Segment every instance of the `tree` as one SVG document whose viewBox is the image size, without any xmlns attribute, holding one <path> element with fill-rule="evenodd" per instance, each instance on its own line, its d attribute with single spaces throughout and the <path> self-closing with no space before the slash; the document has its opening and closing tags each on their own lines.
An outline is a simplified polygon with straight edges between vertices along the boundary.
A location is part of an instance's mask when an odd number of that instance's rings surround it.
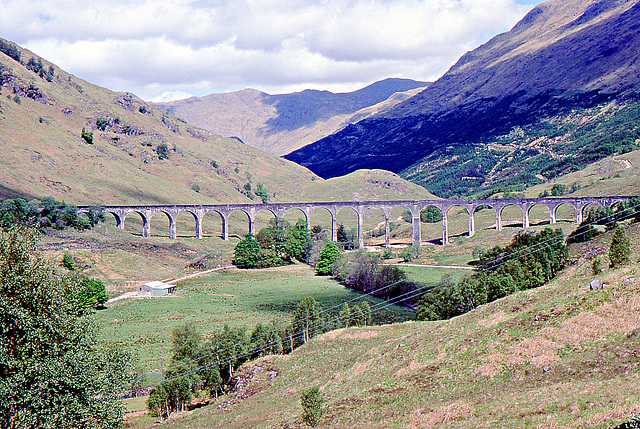
<svg viewBox="0 0 640 429">
<path fill-rule="evenodd" d="M 235 257 L 234 264 L 243 268 L 254 268 L 257 266 L 258 258 L 258 253 L 261 249 L 259 244 L 252 234 L 247 234 L 244 239 L 237 244 L 234 250 Z"/>
<path fill-rule="evenodd" d="M 420 214 L 420 218 L 421 222 L 426 223 L 434 223 L 439 222 L 443 219 L 442 213 L 437 207 L 433 206 L 427 206 Z"/>
<path fill-rule="evenodd" d="M 629 262 L 631 252 L 629 239 L 626 233 L 625 228 L 621 225 L 617 225 L 614 230 L 612 237 L 609 253 L 610 265 L 612 268 Z"/>
<path fill-rule="evenodd" d="M 84 289 L 80 291 L 79 296 L 80 306 L 84 308 L 89 308 L 93 309 L 97 307 L 102 307 L 107 302 L 108 298 L 105 286 L 101 280 L 85 278 L 82 282 Z"/>
<path fill-rule="evenodd" d="M 254 192 L 255 195 L 261 198 L 262 202 L 266 204 L 267 202 L 268 204 L 269 200 L 268 192 L 265 186 L 261 183 L 260 182 L 257 186 L 256 190 Z"/>
<path fill-rule="evenodd" d="M 124 407 L 117 394 L 127 389 L 134 368 L 130 354 L 113 349 L 102 349 L 97 346 L 95 324 L 90 317 L 84 316 L 77 299 L 81 286 L 74 277 L 61 274 L 49 263 L 40 258 L 36 251 L 36 233 L 22 225 L 0 231 L 0 404 L 0 427 L 15 428 L 50 427 L 81 428 L 121 428 Z"/>
<path fill-rule="evenodd" d="M 309 260 L 313 243 L 310 237 L 307 227 L 307 222 L 303 219 L 298 219 L 294 227 L 290 229 L 288 238 L 285 244 L 286 250 L 290 257 L 294 258 L 300 262 L 307 263 Z"/>
<path fill-rule="evenodd" d="M 316 300 L 310 297 L 306 297 L 298 305 L 294 313 L 294 318 L 293 325 L 295 333 L 303 342 L 305 344 L 316 334 L 321 332 L 323 327 L 323 321 L 321 316 L 322 308 Z"/>
<path fill-rule="evenodd" d="M 323 413 L 323 398 L 317 385 L 313 387 L 303 391 L 301 397 L 301 405 L 304 411 L 303 414 L 302 419 L 308 426 L 314 427 L 318 424 Z"/>
<path fill-rule="evenodd" d="M 332 266 L 338 259 L 341 253 L 340 250 L 335 243 L 329 241 L 324 247 L 320 255 L 320 258 L 316 266 L 316 270 L 317 274 L 322 275 L 331 275 L 331 270 Z"/>
</svg>

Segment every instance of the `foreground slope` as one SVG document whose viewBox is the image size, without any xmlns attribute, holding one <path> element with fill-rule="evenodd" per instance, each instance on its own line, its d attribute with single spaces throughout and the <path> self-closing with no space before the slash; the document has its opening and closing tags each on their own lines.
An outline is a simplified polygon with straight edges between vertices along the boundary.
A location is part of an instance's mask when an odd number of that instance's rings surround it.
<svg viewBox="0 0 640 429">
<path fill-rule="evenodd" d="M 253 89 L 248 89 L 227 93 L 220 93 L 163 103 L 155 103 L 156 106 L 207 130 L 229 137 L 237 137 L 246 144 L 277 155 L 283 155 L 322 138 L 337 131 L 346 125 L 390 108 L 413 95 L 429 84 L 406 79 L 390 79 L 377 82 L 359 90 L 348 93 L 332 93 L 327 91 L 307 90 L 296 93 L 272 95 Z"/>
<path fill-rule="evenodd" d="M 0 140 L 3 149 L 0 155 L 2 196 L 51 196 L 74 203 L 129 204 L 232 203 L 251 202 L 247 195 L 255 196 L 246 190 L 247 184 L 254 190 L 262 182 L 272 200 L 284 201 L 296 199 L 301 187 L 318 178 L 309 171 L 293 163 L 265 153 L 232 139 L 227 139 L 190 125 L 130 94 L 116 93 L 81 80 L 32 53 L 0 39 L 2 47 L 15 59 L 0 51 Z M 80 136 L 83 128 L 94 135 L 91 145 Z"/>
<path fill-rule="evenodd" d="M 234 398 L 223 398 L 218 404 L 189 412 L 162 426 L 188 428 L 301 427 L 300 391 L 318 385 L 324 396 L 327 411 L 318 427 L 415 428 L 440 427 L 444 428 L 503 427 L 609 428 L 640 413 L 640 385 L 638 381 L 640 338 L 640 266 L 636 263 L 640 249 L 640 230 L 637 225 L 627 226 L 632 242 L 634 263 L 593 277 L 591 273 L 591 262 L 584 255 L 603 252 L 609 245 L 610 235 L 603 235 L 593 242 L 574 248 L 575 262 L 551 283 L 538 289 L 518 293 L 447 321 L 406 323 L 395 325 L 337 330 L 318 337 L 289 356 L 269 356 L 246 365 L 242 371 L 240 390 Z M 607 285 L 602 289 L 590 291 L 589 282 L 596 277 Z"/>
<path fill-rule="evenodd" d="M 420 93 L 382 114 L 359 122 L 335 134 L 290 154 L 285 157 L 308 167 L 322 177 L 331 177 L 361 168 L 374 168 L 384 165 L 387 170 L 399 172 L 442 196 L 461 193 L 464 188 L 480 189 L 491 185 L 492 175 L 501 158 L 487 144 L 500 144 L 520 133 L 520 128 L 544 122 L 527 136 L 531 140 L 518 142 L 518 148 L 524 151 L 519 163 L 537 157 L 533 170 L 520 177 L 520 181 L 529 181 L 539 173 L 546 177 L 556 173 L 554 163 L 588 151 L 581 160 L 587 163 L 611 154 L 609 150 L 599 153 L 598 148 L 611 142 L 603 141 L 602 130 L 591 135 L 587 141 L 580 141 L 581 133 L 569 137 L 575 145 L 558 149 L 554 143 L 566 143 L 565 134 L 606 118 L 628 103 L 636 101 L 640 76 L 638 69 L 640 46 L 640 3 L 631 0 L 605 1 L 555 0 L 536 7 L 510 31 L 495 37 L 475 50 L 466 54 L 441 78 Z M 437 173 L 437 179 L 458 179 L 454 187 L 441 183 L 436 191 L 431 185 L 431 169 L 455 158 L 462 162 Z M 621 131 L 629 132 L 631 143 L 637 139 L 636 127 L 631 119 Z M 556 123 L 571 123 L 573 128 L 555 127 Z M 571 117 L 576 108 L 584 117 Z M 542 136 L 548 137 L 548 141 L 535 141 Z M 482 160 L 477 165 L 471 158 Z M 634 119 L 638 117 L 636 105 Z"/>
</svg>

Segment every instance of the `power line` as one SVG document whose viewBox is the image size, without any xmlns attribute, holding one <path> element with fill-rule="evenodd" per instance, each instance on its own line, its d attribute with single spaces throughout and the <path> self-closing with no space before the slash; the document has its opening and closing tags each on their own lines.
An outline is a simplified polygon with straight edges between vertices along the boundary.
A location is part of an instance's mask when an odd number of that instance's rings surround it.
<svg viewBox="0 0 640 429">
<path fill-rule="evenodd" d="M 446 285 L 440 282 L 428 284 L 385 301 L 370 306 L 371 312 L 382 310 L 404 300 L 412 298 L 426 291 L 430 291 Z M 519 256 L 515 256 L 505 260 L 503 256 L 497 260 L 504 259 L 501 263 L 483 267 L 478 272 L 491 271 L 514 260 L 522 258 L 540 250 L 536 248 L 548 244 L 556 244 L 560 238 L 564 241 L 564 236 L 555 236 L 519 250 L 513 254 L 516 255 L 528 249 L 530 251 Z M 278 343 L 270 342 L 257 349 L 249 349 L 243 353 L 234 355 L 226 360 L 216 362 L 215 365 L 221 366 L 258 352 L 269 350 Z M 182 373 L 156 384 L 147 386 L 145 388 L 155 387 L 167 382 L 176 380 L 212 367 L 215 363 L 210 363 Z M 251 342 L 250 337 L 243 341 L 228 347 L 180 364 L 178 367 L 201 360 L 228 350 Z M 640 211 L 635 211 L 621 218 L 616 218 L 617 212 L 584 225 L 589 226 L 600 223 L 605 219 L 612 218 L 605 226 L 615 222 L 625 220 L 639 213 Z M 364 296 L 371 295 L 377 291 L 391 287 L 405 280 L 401 280 L 375 290 L 318 313 L 320 315 L 354 301 L 362 299 Z M 328 320 L 314 328 L 314 333 L 331 324 L 335 324 L 343 320 L 346 316 L 341 316 Z M 290 338 L 298 340 L 303 338 L 304 332 Z M 268 335 L 273 335 L 276 330 L 263 334 L 262 339 L 266 339 Z M 640 207 L 639 204 L 623 209 L 626 211 Z M 347 321 L 353 320 L 358 316 L 348 317 Z M 575 235 L 577 236 L 584 235 L 587 231 Z"/>
</svg>

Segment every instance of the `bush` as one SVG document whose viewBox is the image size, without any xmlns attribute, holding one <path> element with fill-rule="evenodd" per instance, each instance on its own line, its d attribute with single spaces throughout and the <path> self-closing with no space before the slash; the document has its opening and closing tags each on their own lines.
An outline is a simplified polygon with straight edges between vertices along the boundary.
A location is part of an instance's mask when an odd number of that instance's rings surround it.
<svg viewBox="0 0 640 429">
<path fill-rule="evenodd" d="M 567 249 L 561 229 L 553 230 L 547 228 L 536 234 L 526 233 L 518 234 L 507 247 L 503 248 L 497 246 L 481 254 L 477 273 L 466 277 L 455 285 L 447 278 L 437 287 L 421 296 L 418 305 L 418 318 L 424 320 L 433 320 L 446 319 L 472 310 L 480 305 L 502 298 L 519 290 L 534 288 L 547 283 L 564 268 L 567 258 Z"/>
<path fill-rule="evenodd" d="M 108 300 L 105 286 L 101 280 L 85 278 L 82 282 L 83 289 L 79 295 L 79 303 L 80 307 L 88 309 L 94 309 L 103 306 Z"/>
<path fill-rule="evenodd" d="M 120 427 L 125 409 L 119 396 L 130 384 L 133 362 L 128 353 L 118 349 L 101 347 L 95 323 L 91 318 L 79 317 L 83 312 L 76 299 L 80 286 L 75 277 L 61 274 L 51 265 L 37 256 L 36 233 L 22 226 L 0 231 L 0 295 L 3 299 L 0 308 L 0 376 L 2 382 L 0 392 L 0 428 L 18 427 L 22 428 L 51 427 L 69 428 L 82 427 L 111 428 Z"/>
<path fill-rule="evenodd" d="M 86 143 L 91 144 L 93 144 L 93 132 L 89 131 L 88 131 L 84 128 L 82 128 L 81 135 L 82 139 L 84 139 Z"/>
<path fill-rule="evenodd" d="M 103 117 L 100 117 L 96 119 L 96 126 L 99 130 L 104 131 L 109 124 L 109 120 L 108 119 Z"/>
<path fill-rule="evenodd" d="M 421 222 L 426 223 L 434 223 L 442 221 L 443 216 L 441 211 L 437 207 L 433 206 L 427 206 L 420 214 L 420 218 Z"/>
<path fill-rule="evenodd" d="M 65 252 L 63 258 L 62 262 L 62 266 L 70 271 L 74 271 L 76 268 L 76 263 L 73 257 L 69 252 Z"/>
<path fill-rule="evenodd" d="M 237 244 L 234 250 L 235 257 L 234 260 L 234 264 L 242 268 L 256 268 L 258 264 L 258 252 L 260 252 L 260 245 L 251 234 L 246 234 L 244 239 Z"/>
<path fill-rule="evenodd" d="M 610 266 L 615 267 L 629 262 L 631 252 L 629 239 L 623 226 L 621 225 L 617 225 L 614 230 L 609 252 Z"/>
<path fill-rule="evenodd" d="M 317 426 L 323 413 L 323 398 L 317 385 L 313 387 L 303 391 L 301 397 L 301 405 L 304 411 L 302 418 L 303 422 L 312 427 Z"/>
<path fill-rule="evenodd" d="M 320 258 L 316 266 L 316 270 L 317 274 L 322 275 L 332 275 L 332 268 L 333 264 L 337 261 L 340 256 L 341 252 L 337 245 L 330 240 L 324 247 L 320 255 Z"/>
<path fill-rule="evenodd" d="M 160 160 L 168 159 L 170 155 L 170 150 L 167 144 L 166 143 L 162 143 L 156 148 L 156 152 Z"/>
</svg>

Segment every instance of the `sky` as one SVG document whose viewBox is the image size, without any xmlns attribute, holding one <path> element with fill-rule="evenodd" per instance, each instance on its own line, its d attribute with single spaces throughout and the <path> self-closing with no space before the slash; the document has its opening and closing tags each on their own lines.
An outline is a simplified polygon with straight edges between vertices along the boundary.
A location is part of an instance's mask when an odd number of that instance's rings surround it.
<svg viewBox="0 0 640 429">
<path fill-rule="evenodd" d="M 107 0 L 0 0 L 0 36 L 30 50 L 66 71 L 92 83 L 117 91 L 130 92 L 148 101 L 164 101 L 251 88 L 274 94 L 314 89 L 342 92 L 352 91 L 384 78 L 395 77 L 432 81 L 444 74 L 463 54 L 516 24 L 539 0 Z"/>
</svg>

